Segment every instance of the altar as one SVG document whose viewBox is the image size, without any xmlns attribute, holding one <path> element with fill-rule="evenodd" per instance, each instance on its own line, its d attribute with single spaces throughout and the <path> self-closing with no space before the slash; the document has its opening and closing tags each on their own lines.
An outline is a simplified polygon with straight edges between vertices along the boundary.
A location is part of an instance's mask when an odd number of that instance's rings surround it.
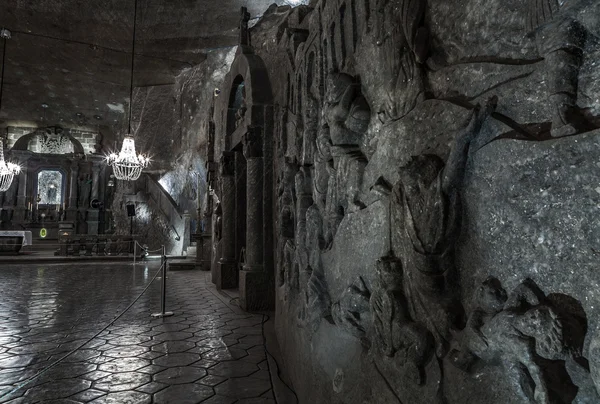
<svg viewBox="0 0 600 404">
<path fill-rule="evenodd" d="M 28 246 L 32 245 L 32 231 L 15 231 L 11 230 L 9 231 L 0 231 L 0 253 L 19 253 L 22 247 Z"/>
</svg>

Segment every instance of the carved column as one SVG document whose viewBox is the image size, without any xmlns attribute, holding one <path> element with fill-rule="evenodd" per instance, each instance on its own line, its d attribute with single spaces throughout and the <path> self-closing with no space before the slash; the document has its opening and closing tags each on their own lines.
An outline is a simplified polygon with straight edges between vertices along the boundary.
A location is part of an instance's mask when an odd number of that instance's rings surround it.
<svg viewBox="0 0 600 404">
<path fill-rule="evenodd" d="M 247 200 L 246 219 L 246 257 L 244 270 L 253 271 L 263 269 L 263 173 L 262 140 L 258 130 L 251 130 L 245 135 L 244 142 L 244 152 L 247 162 L 246 199 Z"/>
<path fill-rule="evenodd" d="M 221 244 L 221 255 L 215 279 L 216 286 L 220 289 L 225 288 L 233 288 L 237 286 L 238 275 L 237 270 L 237 264 L 235 258 L 235 170 L 234 152 L 223 152 L 220 163 L 221 185 L 222 232 L 220 244 Z"/>
<path fill-rule="evenodd" d="M 236 187 L 235 200 L 236 241 L 235 252 L 238 265 L 243 258 L 242 251 L 246 249 L 247 209 L 246 199 L 247 191 L 246 187 L 247 179 L 247 168 L 245 156 L 243 155 L 242 151 L 235 151 L 235 183 Z"/>
<path fill-rule="evenodd" d="M 91 208 L 91 206 L 87 206 L 84 208 L 88 209 L 87 213 L 87 220 L 88 234 L 93 235 L 97 235 L 99 226 L 99 210 L 96 208 Z M 92 184 L 91 197 L 90 201 L 92 201 L 99 198 L 99 180 L 100 166 L 95 161 L 92 166 Z"/>
<path fill-rule="evenodd" d="M 78 199 L 77 191 L 78 189 L 79 161 L 76 159 L 71 162 L 70 178 L 69 199 L 67 214 L 67 220 L 72 221 L 76 220 L 76 214 Z"/>
<path fill-rule="evenodd" d="M 15 217 L 12 219 L 15 221 L 22 221 L 26 220 L 27 202 L 27 190 L 28 168 L 28 160 L 31 155 L 27 152 L 21 152 L 15 156 L 18 158 L 21 171 L 18 178 L 17 199 L 17 205 L 15 211 Z"/>
<path fill-rule="evenodd" d="M 99 182 L 100 166 L 95 163 L 92 167 L 92 187 L 91 200 L 98 199 L 99 195 Z"/>
<path fill-rule="evenodd" d="M 240 273 L 240 304 L 243 310 L 258 310 L 265 307 L 268 284 L 264 270 L 263 202 L 263 166 L 262 131 L 258 128 L 249 128 L 249 132 L 244 136 L 244 151 L 247 161 L 247 176 L 246 185 L 247 197 L 246 226 L 246 256 L 244 268 Z"/>
<path fill-rule="evenodd" d="M 17 207 L 20 209 L 25 209 L 26 207 L 27 197 L 26 193 L 27 185 L 27 175 L 28 177 L 27 162 L 21 164 L 21 171 L 19 175 L 17 203 Z"/>
</svg>

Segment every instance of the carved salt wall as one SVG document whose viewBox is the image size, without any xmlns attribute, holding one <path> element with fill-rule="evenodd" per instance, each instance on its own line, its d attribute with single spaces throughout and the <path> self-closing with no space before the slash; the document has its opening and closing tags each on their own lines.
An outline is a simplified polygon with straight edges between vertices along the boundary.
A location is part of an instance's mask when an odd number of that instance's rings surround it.
<svg viewBox="0 0 600 404">
<path fill-rule="evenodd" d="M 263 60 L 273 92 L 274 140 L 273 175 L 277 331 L 287 368 L 301 403 L 547 403 L 600 402 L 600 358 L 598 274 L 596 260 L 600 242 L 594 223 L 600 200 L 598 183 L 600 108 L 600 0 L 553 1 L 409 0 L 322 0 L 305 7 L 271 7 L 250 31 L 253 51 Z M 219 204 L 219 194 L 213 207 L 214 254 L 222 256 L 224 223 L 234 207 Z M 222 161 L 224 171 L 212 170 L 214 189 L 233 179 L 235 162 Z M 218 126 L 213 150 L 215 165 L 227 145 Z M 249 116 L 247 106 L 239 102 L 232 119 L 237 125 Z M 214 121 L 222 122 L 226 109 L 216 107 Z"/>
</svg>

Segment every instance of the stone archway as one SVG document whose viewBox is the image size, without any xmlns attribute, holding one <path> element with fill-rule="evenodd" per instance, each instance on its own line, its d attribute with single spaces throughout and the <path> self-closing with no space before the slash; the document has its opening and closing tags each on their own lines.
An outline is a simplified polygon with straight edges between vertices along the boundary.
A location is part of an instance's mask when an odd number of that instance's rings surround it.
<svg viewBox="0 0 600 404">
<path fill-rule="evenodd" d="M 247 45 L 240 45 L 224 86 L 226 96 L 219 99 L 215 107 L 216 125 L 216 142 L 220 151 L 219 157 L 220 197 L 222 211 L 221 256 L 215 264 L 215 282 L 219 288 L 229 288 L 239 286 L 241 307 L 246 310 L 270 309 L 274 303 L 273 234 L 272 226 L 273 204 L 273 156 L 271 147 L 273 136 L 273 96 L 267 70 L 261 58 Z"/>
</svg>

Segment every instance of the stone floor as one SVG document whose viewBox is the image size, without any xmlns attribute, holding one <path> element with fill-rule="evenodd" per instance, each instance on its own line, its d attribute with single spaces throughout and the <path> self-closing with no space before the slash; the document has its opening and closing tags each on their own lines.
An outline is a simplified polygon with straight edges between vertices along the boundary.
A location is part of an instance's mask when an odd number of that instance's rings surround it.
<svg viewBox="0 0 600 404">
<path fill-rule="evenodd" d="M 235 300 L 216 291 L 208 279 L 209 273 L 198 271 L 169 272 L 167 308 L 176 314 L 171 317 L 156 320 L 149 315 L 159 309 L 160 281 L 153 282 L 139 300 L 115 322 L 103 331 L 104 327 L 135 300 L 151 281 L 158 268 L 158 263 L 137 265 L 118 263 L 0 265 L 0 403 L 20 404 L 25 403 L 96 403 L 133 404 L 137 403 L 212 404 L 244 404 L 275 403 L 269 362 L 266 355 L 263 334 L 264 315 L 243 313 L 235 304 Z"/>
</svg>

